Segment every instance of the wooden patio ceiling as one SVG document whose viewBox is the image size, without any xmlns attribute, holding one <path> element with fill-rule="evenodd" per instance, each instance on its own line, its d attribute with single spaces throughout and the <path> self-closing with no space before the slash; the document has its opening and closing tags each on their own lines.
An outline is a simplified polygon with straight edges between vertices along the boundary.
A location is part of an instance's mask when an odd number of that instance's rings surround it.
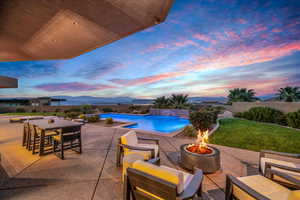
<svg viewBox="0 0 300 200">
<path fill-rule="evenodd" d="M 17 88 L 18 86 L 18 81 L 17 79 L 3 76 L 0 76 L 0 88 Z"/>
<path fill-rule="evenodd" d="M 111 43 L 134 33 L 163 22 L 166 18 L 173 1 L 174 0 L 37 0 L 0 0 L 0 61 L 42 60 L 53 59 L 63 59 L 72 58 L 94 49 Z"/>
</svg>

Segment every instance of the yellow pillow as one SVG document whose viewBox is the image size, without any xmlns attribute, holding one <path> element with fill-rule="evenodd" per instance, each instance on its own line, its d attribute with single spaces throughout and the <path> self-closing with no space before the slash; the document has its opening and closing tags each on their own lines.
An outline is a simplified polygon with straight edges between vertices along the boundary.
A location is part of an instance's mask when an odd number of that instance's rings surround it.
<svg viewBox="0 0 300 200">
<path fill-rule="evenodd" d="M 291 195 L 290 193 L 288 200 L 300 200 L 300 190 L 294 190 L 296 191 L 291 191 Z"/>
</svg>

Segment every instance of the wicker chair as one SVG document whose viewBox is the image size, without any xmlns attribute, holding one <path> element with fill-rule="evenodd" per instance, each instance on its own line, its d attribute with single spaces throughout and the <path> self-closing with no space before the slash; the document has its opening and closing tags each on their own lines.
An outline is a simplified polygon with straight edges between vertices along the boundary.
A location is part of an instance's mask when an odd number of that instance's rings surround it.
<svg viewBox="0 0 300 200">
<path fill-rule="evenodd" d="M 274 170 L 268 169 L 270 175 L 271 175 L 271 179 L 268 178 L 261 175 L 256 175 L 236 178 L 230 175 L 227 175 L 226 180 L 226 195 L 225 199 L 228 200 L 238 199 L 239 200 L 300 200 L 300 190 L 291 190 L 273 181 L 272 177 L 277 176 L 281 177 L 292 182 L 296 185 L 300 186 L 300 181 L 288 175 L 278 171 Z"/>
<path fill-rule="evenodd" d="M 147 160 L 159 157 L 159 141 L 158 139 L 150 138 L 137 137 L 136 132 L 131 130 L 124 135 L 119 138 L 118 141 L 117 153 L 116 162 L 117 167 L 121 167 L 121 162 L 124 155 L 127 155 L 132 153 L 139 154 L 144 156 L 144 160 Z M 141 140 L 148 141 L 152 141 L 156 143 L 154 144 L 148 144 L 140 143 Z"/>
<path fill-rule="evenodd" d="M 269 171 L 266 169 L 273 169 L 287 174 L 299 180 L 300 180 L 300 165 L 291 161 L 287 161 L 286 157 L 287 158 L 291 159 L 298 159 L 300 164 L 300 161 L 300 154 L 294 154 L 278 152 L 266 150 L 262 150 L 260 153 L 259 162 L 259 170 L 261 174 L 267 177 L 270 177 L 270 175 L 266 173 Z M 300 189 L 300 187 L 288 181 L 281 177 L 275 176 L 274 177 L 274 181 L 276 181 L 281 184 L 294 189 Z M 271 159 L 270 156 L 273 156 Z M 274 157 L 275 155 L 276 157 L 275 159 Z"/>
<path fill-rule="evenodd" d="M 74 127 L 67 127 L 63 128 L 59 131 L 59 135 L 53 136 L 53 151 L 55 155 L 62 159 L 64 159 L 64 151 L 68 149 L 71 149 L 78 153 L 82 153 L 81 131 L 81 126 L 76 126 Z"/>
<path fill-rule="evenodd" d="M 148 162 L 143 161 L 139 160 L 134 163 L 132 168 L 128 168 L 125 176 L 124 189 L 124 200 L 130 200 L 131 198 L 135 200 L 181 200 L 192 199 L 195 197 L 202 197 L 202 192 L 201 188 L 202 184 L 203 176 L 202 170 L 196 169 L 194 175 L 170 168 L 166 166 L 157 166 Z"/>
<path fill-rule="evenodd" d="M 22 146 L 27 147 L 28 138 L 30 130 L 29 123 L 27 122 L 25 122 L 23 128 L 23 133 L 22 142 Z"/>
</svg>

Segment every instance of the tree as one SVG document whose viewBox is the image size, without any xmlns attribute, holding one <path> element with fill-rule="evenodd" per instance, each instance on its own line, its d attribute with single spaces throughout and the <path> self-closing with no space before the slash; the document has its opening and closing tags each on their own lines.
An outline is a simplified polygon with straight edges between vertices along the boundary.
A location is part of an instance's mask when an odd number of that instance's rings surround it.
<svg viewBox="0 0 300 200">
<path fill-rule="evenodd" d="M 300 94 L 299 87 L 292 87 L 288 86 L 284 88 L 281 88 L 277 91 L 280 92 L 276 95 L 278 96 L 280 100 L 287 102 L 292 102 L 299 101 L 300 99 Z"/>
<path fill-rule="evenodd" d="M 160 97 L 159 97 L 154 100 L 154 107 L 157 108 L 169 108 L 170 106 L 170 102 L 169 98 L 167 98 L 164 96 Z"/>
<path fill-rule="evenodd" d="M 170 103 L 172 107 L 172 108 L 179 109 L 184 109 L 189 107 L 190 105 L 188 101 L 188 95 L 180 94 L 172 94 L 172 96 L 170 98 Z"/>
<path fill-rule="evenodd" d="M 231 102 L 252 102 L 258 100 L 260 100 L 254 95 L 256 94 L 254 90 L 253 89 L 241 88 L 236 88 L 231 90 L 230 89 L 228 97 L 230 103 Z"/>
</svg>

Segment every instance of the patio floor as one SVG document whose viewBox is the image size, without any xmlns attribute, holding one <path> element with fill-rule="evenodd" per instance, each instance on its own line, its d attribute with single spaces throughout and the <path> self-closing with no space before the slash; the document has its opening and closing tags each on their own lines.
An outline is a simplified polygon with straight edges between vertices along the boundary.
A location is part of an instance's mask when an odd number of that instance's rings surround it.
<svg viewBox="0 0 300 200">
<path fill-rule="evenodd" d="M 103 127 L 96 124 L 87 124 L 82 128 L 83 154 L 80 155 L 68 150 L 65 155 L 66 159 L 62 161 L 53 155 L 48 155 L 41 157 L 37 155 L 33 155 L 21 146 L 22 124 L 9 124 L 7 118 L 1 116 L 0 121 L 0 144 L 1 162 L 7 171 L 5 173 L 0 167 L 0 199 L 45 200 L 43 199 L 76 200 L 107 200 L 111 199 L 115 200 L 122 199 L 121 168 L 116 168 L 115 163 L 117 138 L 126 132 L 124 129 Z M 258 153 L 244 150 L 215 145 L 221 150 L 221 161 L 222 169 L 216 173 L 204 176 L 203 189 L 210 199 L 224 199 L 225 176 L 227 173 L 237 176 L 243 176 L 257 173 Z M 161 164 L 180 169 L 177 161 L 179 148 L 181 144 L 193 142 L 188 138 L 174 138 L 163 136 L 149 135 L 138 133 L 142 136 L 160 138 L 161 158 Z"/>
</svg>

